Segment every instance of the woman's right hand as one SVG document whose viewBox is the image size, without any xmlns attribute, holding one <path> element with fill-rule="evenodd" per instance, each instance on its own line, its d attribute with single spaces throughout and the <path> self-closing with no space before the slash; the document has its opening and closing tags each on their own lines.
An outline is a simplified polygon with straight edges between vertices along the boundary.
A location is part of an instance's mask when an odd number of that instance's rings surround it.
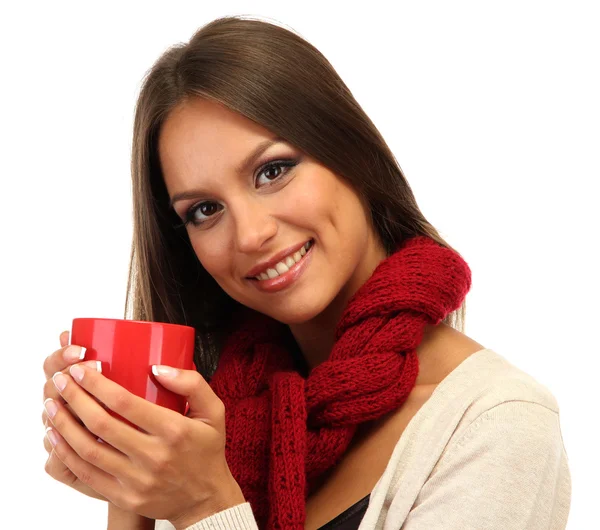
<svg viewBox="0 0 600 530">
<path fill-rule="evenodd" d="M 64 406 L 78 421 L 80 421 L 62 398 L 53 383 L 52 376 L 59 371 L 66 373 L 71 365 L 81 362 L 80 356 L 82 348 L 76 345 L 69 345 L 69 331 L 63 331 L 60 335 L 60 342 L 61 348 L 54 352 L 44 360 L 43 368 L 46 378 L 43 394 L 44 403 L 49 397 Z M 44 436 L 44 447 L 50 455 L 45 465 L 45 471 L 54 479 L 67 485 L 84 494 L 97 499 L 106 500 L 106 498 L 81 482 L 61 461 L 55 454 L 52 446 L 46 436 Z M 45 428 L 52 425 L 44 409 L 42 418 Z"/>
</svg>

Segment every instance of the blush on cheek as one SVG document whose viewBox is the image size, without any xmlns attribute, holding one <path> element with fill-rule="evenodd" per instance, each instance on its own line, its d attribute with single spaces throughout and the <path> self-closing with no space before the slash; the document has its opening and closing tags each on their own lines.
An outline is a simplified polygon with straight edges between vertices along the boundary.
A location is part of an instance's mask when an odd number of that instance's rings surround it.
<svg viewBox="0 0 600 530">
<path fill-rule="evenodd" d="M 224 257 L 222 252 L 220 252 L 218 247 L 214 248 L 207 248 L 208 246 L 203 244 L 202 246 L 196 244 L 192 244 L 195 253 L 202 267 L 212 276 L 216 279 L 220 276 L 222 276 L 228 262 L 228 260 Z"/>
</svg>

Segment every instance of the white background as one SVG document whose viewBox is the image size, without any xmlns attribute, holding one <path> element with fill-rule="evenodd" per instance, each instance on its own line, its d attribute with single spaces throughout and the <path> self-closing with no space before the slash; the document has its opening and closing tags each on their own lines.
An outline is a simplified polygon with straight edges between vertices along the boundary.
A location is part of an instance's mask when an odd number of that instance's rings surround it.
<svg viewBox="0 0 600 530">
<path fill-rule="evenodd" d="M 463 255 L 473 270 L 473 287 L 467 299 L 467 334 L 499 353 L 549 387 L 559 402 L 562 430 L 574 482 L 569 529 L 590 528 L 597 522 L 598 462 L 598 319 L 599 315 L 598 194 L 600 131 L 600 41 L 598 3 L 577 1 L 431 2 L 355 3 L 346 2 L 200 2 L 20 2 L 0 7 L 0 100 L 2 295 L 3 418 L 1 435 L 3 528 L 105 529 L 105 506 L 53 481 L 44 471 L 42 411 L 43 359 L 58 347 L 58 335 L 78 316 L 123 317 L 131 231 L 129 156 L 134 102 L 145 71 L 169 45 L 188 39 L 199 26 L 225 14 L 248 14 L 271 18 L 295 29 L 328 58 L 387 140 L 406 174 L 424 214 Z"/>
</svg>

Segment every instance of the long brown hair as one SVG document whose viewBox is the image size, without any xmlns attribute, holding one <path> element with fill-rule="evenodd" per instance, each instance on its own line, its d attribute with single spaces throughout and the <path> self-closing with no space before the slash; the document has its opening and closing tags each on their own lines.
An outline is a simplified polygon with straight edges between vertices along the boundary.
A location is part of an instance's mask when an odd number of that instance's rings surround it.
<svg viewBox="0 0 600 530">
<path fill-rule="evenodd" d="M 195 327 L 197 334 L 195 361 L 197 369 L 209 379 L 217 365 L 222 340 L 234 323 L 232 316 L 241 305 L 227 295 L 201 265 L 192 248 L 186 232 L 174 228 L 180 220 L 168 204 L 169 198 L 162 177 L 156 145 L 161 126 L 171 110 L 187 98 L 200 97 L 218 102 L 265 127 L 315 159 L 351 184 L 369 207 L 372 223 L 389 255 L 403 239 L 425 234 L 447 248 L 452 248 L 422 214 L 401 168 L 381 135 L 329 62 L 317 49 L 293 31 L 274 23 L 253 18 L 228 16 L 216 19 L 200 28 L 187 43 L 172 46 L 156 61 L 144 78 L 135 111 L 132 153 L 133 235 L 125 310 L 125 318 L 184 324 Z M 444 323 L 463 331 L 466 308 L 464 304 L 447 316 Z"/>
</svg>

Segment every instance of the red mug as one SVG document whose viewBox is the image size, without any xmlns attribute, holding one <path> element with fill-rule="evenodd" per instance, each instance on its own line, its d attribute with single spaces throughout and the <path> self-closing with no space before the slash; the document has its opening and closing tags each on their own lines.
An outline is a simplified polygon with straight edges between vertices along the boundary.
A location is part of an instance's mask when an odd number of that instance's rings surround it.
<svg viewBox="0 0 600 530">
<path fill-rule="evenodd" d="M 188 370 L 194 369 L 193 359 L 195 340 L 195 328 L 188 326 L 158 322 L 100 318 L 75 318 L 72 322 L 70 344 L 86 347 L 85 360 L 97 360 L 101 362 L 102 374 L 134 394 L 156 404 L 184 414 L 187 406 L 186 399 L 164 388 L 156 379 L 152 373 L 152 365 L 160 364 Z M 113 415 L 124 421 L 121 417 L 114 413 Z"/>
</svg>

